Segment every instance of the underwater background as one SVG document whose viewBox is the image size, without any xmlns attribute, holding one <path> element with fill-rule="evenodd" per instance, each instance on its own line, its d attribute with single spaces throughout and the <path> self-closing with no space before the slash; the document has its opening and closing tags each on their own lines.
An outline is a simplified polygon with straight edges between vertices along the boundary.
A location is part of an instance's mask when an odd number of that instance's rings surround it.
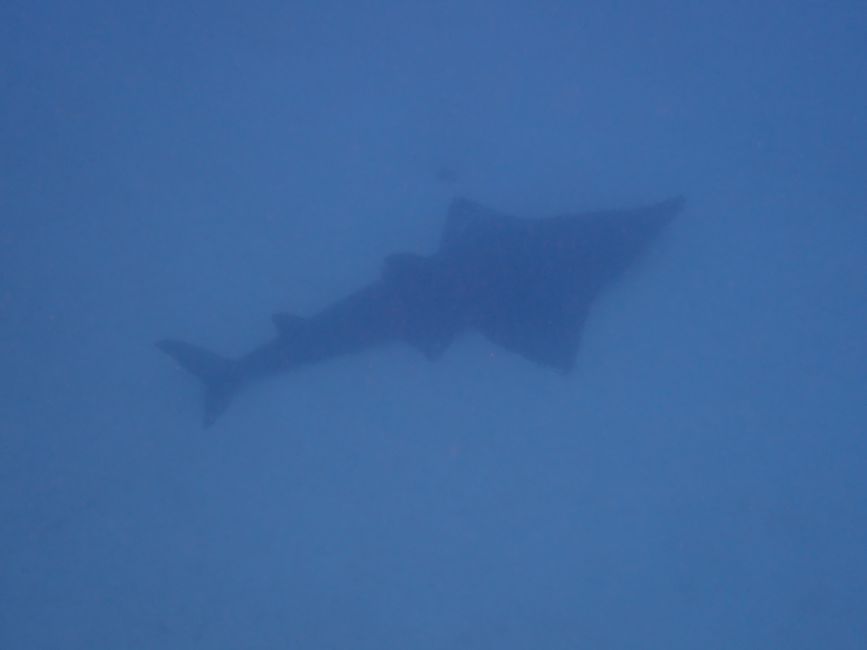
<svg viewBox="0 0 867 650">
<path fill-rule="evenodd" d="M 0 648 L 322 648 L 387 649 L 864 648 L 867 626 L 867 9 L 863 2 L 524 1 L 358 2 L 28 2 L 10 0 L 0 5 Z M 272 335 L 271 312 L 309 314 L 376 277 L 387 253 L 434 250 L 450 199 L 464 195 L 507 212 L 529 216 L 640 204 L 675 194 L 686 196 L 686 209 L 636 271 L 605 295 L 591 312 L 575 371 L 565 378 L 468 335 L 433 364 L 408 347 L 396 346 L 299 370 L 241 396 L 215 427 L 201 429 L 199 387 L 155 350 L 152 342 L 169 334 L 237 355 Z"/>
</svg>

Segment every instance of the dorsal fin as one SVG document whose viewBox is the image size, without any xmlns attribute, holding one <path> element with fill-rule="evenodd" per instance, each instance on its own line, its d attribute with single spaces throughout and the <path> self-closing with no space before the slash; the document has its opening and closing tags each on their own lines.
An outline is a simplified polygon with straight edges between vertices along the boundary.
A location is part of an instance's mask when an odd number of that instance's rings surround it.
<svg viewBox="0 0 867 650">
<path fill-rule="evenodd" d="M 429 258 L 425 256 L 411 253 L 395 253 L 387 256 L 384 261 L 382 273 L 382 278 L 388 282 L 395 282 L 404 283 L 409 279 L 418 277 L 429 269 Z"/>
<path fill-rule="evenodd" d="M 306 318 L 285 312 L 277 312 L 272 315 L 272 321 L 281 336 L 290 336 L 294 334 L 306 323 Z"/>
<path fill-rule="evenodd" d="M 474 201 L 464 198 L 456 198 L 450 204 L 440 243 L 442 250 L 461 246 L 471 243 L 478 243 L 478 239 L 494 237 L 506 225 L 514 221 L 514 217 L 499 212 Z"/>
</svg>

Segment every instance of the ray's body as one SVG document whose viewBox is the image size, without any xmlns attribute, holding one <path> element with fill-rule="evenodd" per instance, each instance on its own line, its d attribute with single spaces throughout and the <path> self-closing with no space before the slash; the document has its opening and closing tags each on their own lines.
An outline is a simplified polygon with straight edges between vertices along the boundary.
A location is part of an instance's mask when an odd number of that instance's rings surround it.
<svg viewBox="0 0 867 650">
<path fill-rule="evenodd" d="M 568 373 L 574 364 L 585 319 L 598 293 L 632 266 L 667 223 L 682 209 L 682 199 L 677 198 L 637 209 L 604 211 L 539 219 L 527 219 L 501 214 L 462 198 L 452 202 L 438 250 L 430 256 L 401 253 L 387 257 L 380 278 L 310 317 L 274 314 L 277 336 L 238 359 L 227 359 L 189 343 L 171 339 L 159 341 L 157 346 L 205 383 L 205 426 L 210 425 L 226 409 L 235 392 L 264 378 L 305 365 L 399 341 L 416 347 L 430 360 L 438 359 L 458 336 L 467 331 L 477 330 L 492 342 L 531 361 Z"/>
</svg>

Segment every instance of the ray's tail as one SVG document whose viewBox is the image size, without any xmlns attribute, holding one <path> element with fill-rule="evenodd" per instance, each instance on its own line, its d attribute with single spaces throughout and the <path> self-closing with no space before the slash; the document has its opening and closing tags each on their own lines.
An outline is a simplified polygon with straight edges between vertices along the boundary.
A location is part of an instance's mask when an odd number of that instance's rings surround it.
<svg viewBox="0 0 867 650">
<path fill-rule="evenodd" d="M 198 378 L 205 385 L 203 426 L 208 428 L 227 409 L 240 384 L 237 368 L 237 362 L 195 345 L 178 340 L 164 339 L 156 343 L 156 347 L 169 356 L 183 368 Z"/>
</svg>

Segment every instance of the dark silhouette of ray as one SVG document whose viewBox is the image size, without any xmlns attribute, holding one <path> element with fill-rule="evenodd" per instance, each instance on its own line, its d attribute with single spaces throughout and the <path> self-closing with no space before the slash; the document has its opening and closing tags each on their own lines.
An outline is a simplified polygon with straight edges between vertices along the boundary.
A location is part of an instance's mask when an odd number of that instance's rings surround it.
<svg viewBox="0 0 867 650">
<path fill-rule="evenodd" d="M 189 343 L 168 339 L 157 342 L 157 347 L 202 381 L 205 388 L 204 426 L 210 425 L 223 413 L 238 390 L 280 372 L 389 343 L 404 342 L 420 350 L 430 361 L 440 358 L 454 340 L 466 331 L 477 330 L 493 343 L 534 362 L 566 373 L 573 368 L 588 311 L 599 293 L 633 264 L 684 205 L 680 197 L 634 209 L 602 211 L 531 220 L 502 214 L 465 199 L 457 199 L 451 204 L 438 250 L 430 256 L 402 253 L 387 256 L 380 278 L 308 318 L 279 312 L 273 316 L 277 336 L 238 359 L 228 359 Z"/>
</svg>

